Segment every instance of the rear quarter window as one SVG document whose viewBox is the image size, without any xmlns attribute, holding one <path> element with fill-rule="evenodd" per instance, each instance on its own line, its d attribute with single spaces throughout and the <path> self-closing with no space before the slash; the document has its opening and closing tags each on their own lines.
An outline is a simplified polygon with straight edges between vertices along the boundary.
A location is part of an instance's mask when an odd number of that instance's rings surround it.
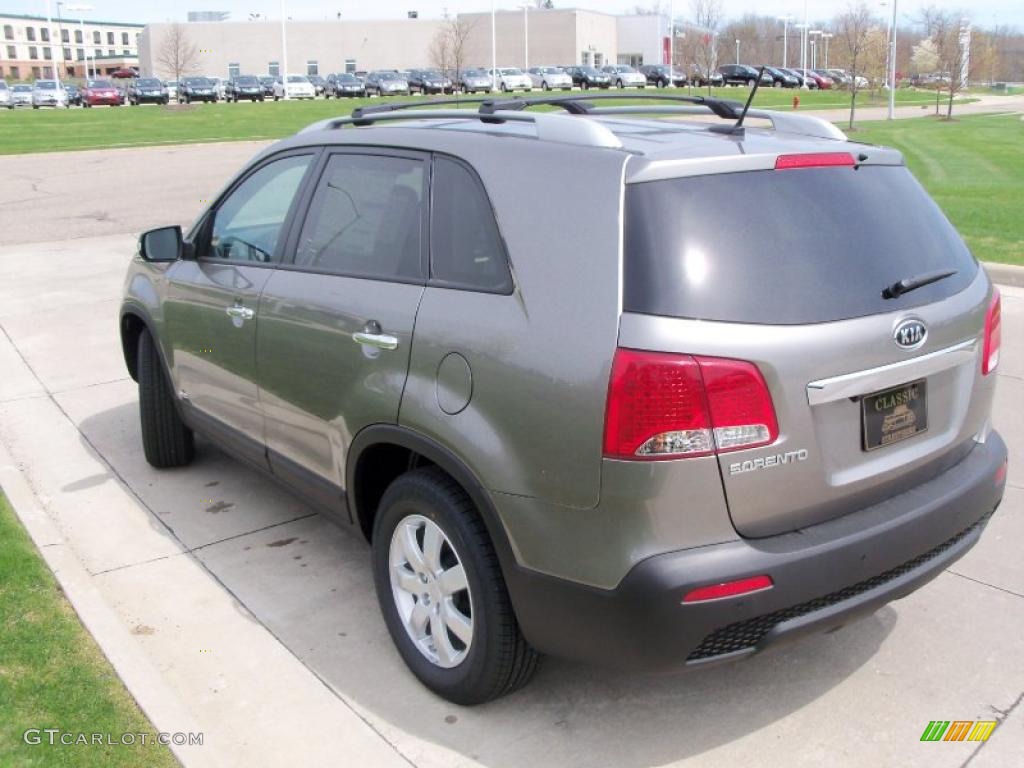
<svg viewBox="0 0 1024 768">
<path fill-rule="evenodd" d="M 628 185 L 625 203 L 624 309 L 631 312 L 706 320 L 764 324 L 802 324 L 833 321 L 919 306 L 953 296 L 972 282 L 979 265 L 943 213 L 904 167 L 863 166 L 854 170 L 847 167 L 748 172 L 669 179 Z M 957 275 L 890 300 L 882 299 L 882 289 L 901 279 L 940 269 L 957 269 Z"/>
</svg>

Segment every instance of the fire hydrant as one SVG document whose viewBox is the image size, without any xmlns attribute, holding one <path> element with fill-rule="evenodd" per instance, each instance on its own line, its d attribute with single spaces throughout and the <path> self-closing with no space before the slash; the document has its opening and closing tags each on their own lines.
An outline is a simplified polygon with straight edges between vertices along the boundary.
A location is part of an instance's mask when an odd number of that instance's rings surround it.
<svg viewBox="0 0 1024 768">
<path fill-rule="evenodd" d="M 798 95 L 794 95 L 793 97 L 792 104 L 792 108 L 793 110 L 797 110 L 799 108 L 800 100 Z"/>
</svg>

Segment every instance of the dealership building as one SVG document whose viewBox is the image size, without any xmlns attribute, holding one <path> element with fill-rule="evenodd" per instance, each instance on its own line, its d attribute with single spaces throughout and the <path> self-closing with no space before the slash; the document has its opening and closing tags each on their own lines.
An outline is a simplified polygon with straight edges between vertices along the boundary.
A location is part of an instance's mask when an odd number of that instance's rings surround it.
<svg viewBox="0 0 1024 768">
<path fill-rule="evenodd" d="M 432 66 L 430 45 L 451 20 L 420 18 L 385 20 L 290 21 L 286 23 L 287 61 L 285 65 L 280 20 L 197 22 L 180 24 L 186 43 L 196 49 L 195 72 L 207 75 L 224 77 L 239 74 L 281 74 L 286 68 L 289 73 L 320 74 L 392 68 L 400 69 Z M 668 18 L 661 15 L 618 16 L 579 9 L 497 11 L 496 15 L 497 65 L 502 66 L 641 64 L 668 62 Z M 161 63 L 173 32 L 173 24 L 147 24 L 139 38 L 139 67 L 144 74 L 165 78 L 173 76 Z M 467 28 L 465 66 L 491 67 L 491 13 L 459 14 L 458 21 Z"/>
<path fill-rule="evenodd" d="M 86 12 L 54 15 L 49 22 L 45 16 L 0 13 L 0 78 L 16 81 L 22 80 L 48 79 L 54 77 L 53 62 L 55 58 L 59 77 L 82 78 L 93 72 L 107 74 L 123 67 L 137 66 L 138 42 L 144 27 L 140 24 L 92 20 Z"/>
</svg>

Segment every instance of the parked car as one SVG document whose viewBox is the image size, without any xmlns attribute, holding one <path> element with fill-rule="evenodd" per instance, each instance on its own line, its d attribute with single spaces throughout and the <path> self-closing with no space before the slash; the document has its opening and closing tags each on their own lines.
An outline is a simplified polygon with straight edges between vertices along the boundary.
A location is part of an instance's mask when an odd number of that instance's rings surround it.
<svg viewBox="0 0 1024 768">
<path fill-rule="evenodd" d="M 136 106 L 146 103 L 167 104 L 169 100 L 162 82 L 158 78 L 135 78 L 127 87 L 127 99 L 130 104 Z"/>
<path fill-rule="evenodd" d="M 697 66 L 693 66 L 689 76 L 689 82 L 695 86 L 702 87 L 723 87 L 725 84 L 725 80 L 721 73 L 714 71 L 708 72 Z"/>
<path fill-rule="evenodd" d="M 20 106 L 32 106 L 32 93 L 33 89 L 30 84 L 16 84 L 10 88 L 10 101 L 7 105 L 10 110 Z"/>
<path fill-rule="evenodd" d="M 639 72 L 644 75 L 647 84 L 660 88 L 664 88 L 669 86 L 680 87 L 687 85 L 688 80 L 686 74 L 677 68 L 673 70 L 667 65 L 643 65 L 639 67 Z"/>
<path fill-rule="evenodd" d="M 386 628 L 410 671 L 439 696 L 466 706 L 510 693 L 528 681 L 541 653 L 639 669 L 690 668 L 747 657 L 787 638 L 830 631 L 924 585 L 972 548 L 999 506 L 1006 485 L 1007 448 L 991 421 L 1002 335 L 999 293 L 953 227 L 893 150 L 851 141 L 823 119 L 787 112 L 784 133 L 752 126 L 721 141 L 709 129 L 736 124 L 737 110 L 718 100 L 729 123 L 688 122 L 682 109 L 652 143 L 648 100 L 613 119 L 520 111 L 499 125 L 487 111 L 431 120 L 415 110 L 376 129 L 372 113 L 352 116 L 365 126 L 336 131 L 337 121 L 323 121 L 263 151 L 204 209 L 187 235 L 174 226 L 144 233 L 128 269 L 120 312 L 121 351 L 138 388 L 142 452 L 154 468 L 184 467 L 207 442 L 228 448 L 370 541 L 369 565 Z M 811 236 L 778 225 L 809 200 L 822 211 Z"/>
<path fill-rule="evenodd" d="M 69 83 L 64 85 L 68 106 L 82 106 L 82 89 L 77 84 Z"/>
<path fill-rule="evenodd" d="M 487 70 L 479 68 L 472 68 L 463 71 L 457 83 L 460 90 L 464 93 L 489 92 L 493 90 L 492 85 L 491 73 Z"/>
<path fill-rule="evenodd" d="M 262 89 L 264 97 L 273 97 L 274 93 L 274 86 L 279 81 L 277 77 L 270 75 L 262 75 L 258 77 Z"/>
<path fill-rule="evenodd" d="M 219 99 L 215 85 L 208 77 L 186 77 L 181 80 L 178 87 L 177 102 L 189 104 L 196 101 L 203 102 L 217 102 Z"/>
<path fill-rule="evenodd" d="M 498 68 L 496 73 L 497 77 L 496 83 L 498 91 L 505 92 L 512 92 L 518 90 L 526 91 L 528 92 L 532 90 L 532 82 L 529 76 L 520 69 L 513 67 L 507 67 L 503 68 Z"/>
<path fill-rule="evenodd" d="M 784 71 L 780 68 L 765 66 L 765 72 L 772 76 L 772 86 L 778 88 L 796 88 L 801 84 L 798 78 Z"/>
<path fill-rule="evenodd" d="M 32 105 L 34 109 L 46 106 L 57 108 L 62 107 L 67 108 L 68 106 L 66 93 L 62 87 L 58 87 L 56 80 L 36 80 L 32 89 Z"/>
<path fill-rule="evenodd" d="M 309 82 L 313 85 L 316 97 L 325 95 L 326 87 L 326 80 L 322 76 L 318 75 L 309 75 L 308 78 Z"/>
<path fill-rule="evenodd" d="M 121 106 L 123 102 L 123 95 L 110 79 L 97 79 L 95 80 L 88 80 L 82 94 L 83 107 L 89 108 L 102 105 L 113 106 Z"/>
<path fill-rule="evenodd" d="M 526 73 L 530 80 L 532 88 L 539 89 L 546 91 L 553 90 L 572 90 L 572 79 L 561 67 L 547 66 L 527 68 Z"/>
<path fill-rule="evenodd" d="M 752 87 L 758 82 L 759 76 L 759 70 L 750 65 L 723 65 L 718 67 L 718 71 L 723 77 L 725 85 L 736 85 Z M 766 71 L 760 78 L 760 84 L 763 86 L 771 86 L 773 82 L 772 75 Z"/>
<path fill-rule="evenodd" d="M 365 84 L 353 74 L 349 73 L 336 73 L 328 76 L 325 91 L 325 98 L 357 97 L 366 96 Z"/>
<path fill-rule="evenodd" d="M 227 101 L 236 103 L 242 100 L 248 100 L 252 102 L 265 100 L 264 91 L 259 79 L 255 76 L 251 75 L 240 75 L 229 80 L 226 85 L 225 92 Z"/>
<path fill-rule="evenodd" d="M 608 75 L 612 85 L 620 89 L 630 87 L 645 88 L 647 84 L 647 79 L 646 75 L 629 65 L 609 65 L 602 68 L 600 71 Z"/>
<path fill-rule="evenodd" d="M 595 88 L 608 89 L 611 84 L 611 79 L 608 75 L 597 70 L 596 68 L 588 66 L 572 66 L 564 68 L 571 78 L 574 86 L 577 86 L 584 90 Z"/>
<path fill-rule="evenodd" d="M 797 88 L 803 88 L 807 84 L 808 89 L 817 89 L 817 81 L 811 78 L 805 78 L 803 74 L 797 69 L 785 67 L 783 68 L 777 68 L 782 72 L 791 76 L 797 81 Z"/>
<path fill-rule="evenodd" d="M 368 74 L 365 83 L 366 96 L 405 95 L 410 95 L 409 83 L 394 70 L 378 70 Z"/>
<path fill-rule="evenodd" d="M 810 69 L 802 69 L 797 71 L 804 77 L 805 84 L 813 81 L 817 89 L 831 89 L 834 84 L 831 78 L 825 77 Z"/>
<path fill-rule="evenodd" d="M 865 77 L 860 75 L 854 76 L 842 69 L 828 69 L 823 71 L 829 76 L 841 87 L 846 88 L 850 87 L 855 78 L 858 89 L 868 88 L 870 84 L 869 80 Z"/>
<path fill-rule="evenodd" d="M 11 90 L 6 80 L 0 79 L 0 107 L 11 109 L 13 108 L 13 104 L 11 102 Z"/>
<path fill-rule="evenodd" d="M 437 94 L 454 92 L 452 80 L 435 69 L 414 69 L 409 72 L 407 79 L 410 91 L 422 94 Z"/>
<path fill-rule="evenodd" d="M 843 83 L 835 79 L 826 69 L 817 69 L 812 71 L 821 79 L 828 81 L 829 85 L 824 87 L 843 87 Z M 819 84 L 820 86 L 820 79 Z"/>
<path fill-rule="evenodd" d="M 315 88 L 306 75 L 289 75 L 282 81 L 278 81 L 274 86 L 274 100 L 276 101 L 282 98 L 297 99 L 315 99 Z"/>
<path fill-rule="evenodd" d="M 169 100 L 172 99 L 176 99 L 177 96 L 178 80 L 167 80 L 163 82 L 165 92 Z"/>
</svg>

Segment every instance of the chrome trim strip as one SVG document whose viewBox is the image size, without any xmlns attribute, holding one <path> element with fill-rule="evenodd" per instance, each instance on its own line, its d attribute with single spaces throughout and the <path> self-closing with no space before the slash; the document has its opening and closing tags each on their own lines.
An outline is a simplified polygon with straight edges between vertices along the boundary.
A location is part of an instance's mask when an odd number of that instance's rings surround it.
<svg viewBox="0 0 1024 768">
<path fill-rule="evenodd" d="M 867 394 L 916 379 L 928 376 L 977 360 L 978 339 L 974 338 L 928 354 L 887 365 L 810 382 L 807 386 L 808 403 L 813 406 Z"/>
</svg>

